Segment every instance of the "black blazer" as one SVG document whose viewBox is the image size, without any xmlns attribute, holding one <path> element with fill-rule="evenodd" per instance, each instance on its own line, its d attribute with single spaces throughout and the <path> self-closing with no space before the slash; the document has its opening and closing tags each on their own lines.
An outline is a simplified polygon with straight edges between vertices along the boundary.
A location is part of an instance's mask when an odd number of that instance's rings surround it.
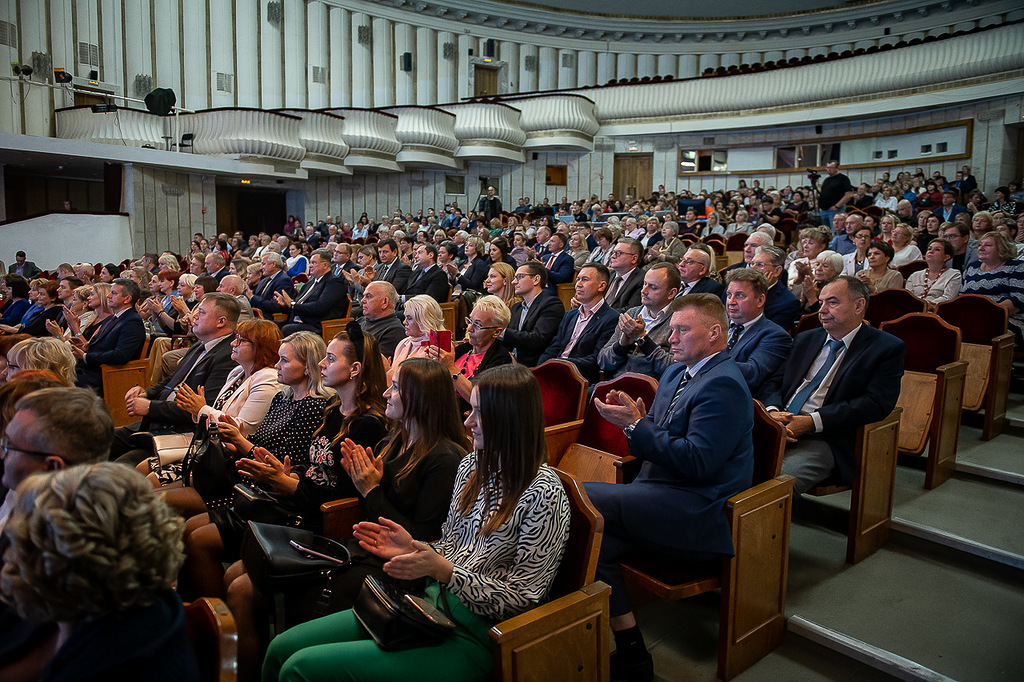
<svg viewBox="0 0 1024 682">
<path fill-rule="evenodd" d="M 292 323 L 297 316 L 304 324 L 318 325 L 324 320 L 344 317 L 348 288 L 346 280 L 327 273 L 317 283 L 313 279 L 304 286 L 314 288 L 300 303 L 296 303 L 291 307 L 286 323 Z M 304 288 L 299 297 L 306 293 Z"/>
<path fill-rule="evenodd" d="M 109 317 L 93 332 L 89 347 L 83 360 L 79 361 L 77 368 L 78 373 L 76 386 L 97 388 L 102 393 L 102 375 L 101 364 L 120 365 L 139 358 L 146 339 L 144 321 L 133 306 L 118 317 Z"/>
<path fill-rule="evenodd" d="M 518 362 L 528 367 L 536 366 L 542 353 L 546 350 L 555 336 L 565 312 L 564 306 L 559 298 L 542 291 L 528 308 L 526 319 L 518 330 L 523 308 L 523 301 L 516 303 L 511 310 L 511 320 L 503 335 L 503 342 L 506 347 L 515 351 L 515 356 Z"/>
<path fill-rule="evenodd" d="M 906 346 L 899 338 L 863 324 L 842 359 L 818 413 L 822 418 L 823 431 L 819 436 L 829 444 L 835 457 L 840 481 L 851 481 L 855 472 L 854 452 L 857 427 L 884 419 L 896 405 L 900 393 Z M 796 337 L 792 351 L 782 367 L 782 380 L 774 393 L 765 396 L 765 405 L 784 409 L 796 392 L 825 343 L 827 334 L 823 328 L 802 332 Z"/>
<path fill-rule="evenodd" d="M 231 343 L 235 334 L 231 334 L 225 339 L 216 344 L 212 350 L 200 359 L 183 383 L 198 392 L 198 386 L 203 386 L 207 404 L 212 405 L 223 387 L 227 377 L 236 364 L 231 358 Z M 168 400 L 165 391 L 174 373 L 170 376 L 146 390 L 146 398 L 150 400 L 149 412 L 143 421 L 143 430 L 161 427 L 187 431 L 193 431 L 195 425 L 190 413 L 178 407 L 173 400 Z M 192 358 L 202 353 L 204 344 L 197 341 L 182 358 L 180 363 L 192 362 Z"/>
<path fill-rule="evenodd" d="M 575 364 L 587 381 L 594 384 L 600 381 L 598 359 L 598 353 L 607 343 L 616 329 L 619 317 L 619 311 L 606 304 L 596 312 L 594 317 L 586 326 L 570 352 L 567 359 Z M 538 361 L 538 365 L 549 359 L 559 357 L 569 342 L 580 314 L 580 307 L 569 311 L 563 317 L 556 335 Z"/>
<path fill-rule="evenodd" d="M 407 264 L 396 258 L 389 266 L 381 263 L 376 266 L 375 279 L 388 282 L 393 285 L 399 294 L 403 293 L 407 286 L 412 273 L 411 267 Z M 389 268 L 386 276 L 380 276 L 385 268 Z"/>
<path fill-rule="evenodd" d="M 456 283 L 462 286 L 463 290 L 468 289 L 483 293 L 484 289 L 484 283 L 490 268 L 490 263 L 489 259 L 478 256 L 473 261 L 465 273 L 457 278 Z"/>
<path fill-rule="evenodd" d="M 63 315 L 63 306 L 58 303 L 50 308 L 38 312 L 27 322 L 20 328 L 20 333 L 28 334 L 34 337 L 40 337 L 49 336 L 49 332 L 46 327 L 46 320 L 52 320 L 58 323 L 64 322 Z"/>
<path fill-rule="evenodd" d="M 784 284 L 781 279 L 768 289 L 764 311 L 765 316 L 788 332 L 793 326 L 800 314 L 800 302 Z"/>
<path fill-rule="evenodd" d="M 709 277 L 704 277 L 696 283 L 688 293 L 711 293 L 721 297 L 724 287 L 722 284 Z M 680 288 L 680 293 L 682 293 L 683 285 Z"/>
<path fill-rule="evenodd" d="M 283 292 L 294 300 L 297 294 L 293 281 L 284 270 L 280 270 L 271 277 L 264 277 L 258 284 L 254 293 L 250 298 L 251 307 L 261 309 L 267 318 L 271 317 L 273 313 L 286 312 L 286 308 L 277 304 L 274 299 L 274 293 Z"/>
<path fill-rule="evenodd" d="M 28 281 L 39 276 L 42 272 L 34 262 L 26 260 L 23 266 L 23 275 Z M 9 274 L 15 274 L 18 267 L 17 261 L 10 265 L 8 270 Z"/>
<path fill-rule="evenodd" d="M 645 275 L 644 270 L 640 267 L 636 267 L 629 275 L 613 299 L 606 298 L 606 303 L 620 312 L 624 312 L 630 308 L 641 305 L 641 293 Z M 611 282 L 609 282 L 609 290 L 611 286 Z"/>
<path fill-rule="evenodd" d="M 425 294 L 430 296 L 440 303 L 448 303 L 449 295 L 449 283 L 447 275 L 442 269 L 435 264 L 425 271 L 419 270 L 413 272 L 403 293 L 407 300 L 413 296 Z"/>
</svg>

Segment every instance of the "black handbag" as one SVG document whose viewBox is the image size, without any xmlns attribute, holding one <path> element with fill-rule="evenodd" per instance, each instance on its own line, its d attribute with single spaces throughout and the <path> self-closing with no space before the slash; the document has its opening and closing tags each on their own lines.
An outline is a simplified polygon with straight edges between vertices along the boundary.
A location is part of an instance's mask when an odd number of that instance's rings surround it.
<svg viewBox="0 0 1024 682">
<path fill-rule="evenodd" d="M 302 516 L 289 509 L 287 505 L 277 498 L 247 483 L 237 483 L 234 487 L 234 497 L 232 509 L 243 521 L 255 521 L 260 523 L 287 526 L 297 526 L 302 524 Z"/>
<path fill-rule="evenodd" d="M 254 587 L 265 594 L 296 586 L 303 581 L 338 570 L 346 569 L 350 565 L 351 556 L 347 548 L 342 544 L 300 528 L 249 521 L 247 530 L 241 545 L 241 559 Z"/>
<path fill-rule="evenodd" d="M 184 486 L 192 486 L 211 510 L 231 503 L 236 475 L 234 469 L 219 439 L 219 433 L 215 426 L 211 426 L 206 415 L 202 415 L 182 464 L 182 477 Z"/>
<path fill-rule="evenodd" d="M 446 614 L 440 611 L 420 597 L 412 595 L 393 585 L 387 584 L 368 574 L 353 607 L 353 613 L 362 626 L 366 629 L 381 649 L 391 651 L 439 645 L 449 636 L 453 634 L 456 626 L 451 616 L 447 602 L 446 590 L 441 587 L 441 602 Z"/>
</svg>

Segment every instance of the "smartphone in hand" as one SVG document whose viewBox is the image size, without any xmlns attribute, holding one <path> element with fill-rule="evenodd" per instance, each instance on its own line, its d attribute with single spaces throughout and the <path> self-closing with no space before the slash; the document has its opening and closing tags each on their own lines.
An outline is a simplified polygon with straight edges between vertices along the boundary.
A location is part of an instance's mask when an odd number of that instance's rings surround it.
<svg viewBox="0 0 1024 682">
<path fill-rule="evenodd" d="M 439 331 L 431 331 L 429 337 L 429 345 L 438 346 L 442 349 L 448 352 L 452 352 L 452 335 L 451 331 L 445 330 Z"/>
</svg>

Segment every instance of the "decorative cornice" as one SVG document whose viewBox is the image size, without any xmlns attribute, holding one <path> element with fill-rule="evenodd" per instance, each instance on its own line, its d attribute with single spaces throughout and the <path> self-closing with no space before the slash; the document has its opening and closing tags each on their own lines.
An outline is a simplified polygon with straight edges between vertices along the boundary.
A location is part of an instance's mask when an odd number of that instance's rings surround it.
<svg viewBox="0 0 1024 682">
<path fill-rule="evenodd" d="M 829 41 L 857 41 L 883 38 L 886 27 L 896 34 L 947 28 L 957 23 L 995 18 L 1021 8 L 1016 0 L 870 0 L 825 9 L 785 14 L 722 19 L 702 18 L 613 17 L 615 30 L 608 32 L 609 16 L 559 10 L 544 6 L 498 2 L 490 0 L 456 0 L 411 2 L 406 0 L 318 0 L 326 4 L 417 25 L 430 26 L 440 18 L 449 25 L 444 30 L 452 30 L 451 22 L 465 23 L 464 32 L 480 37 L 490 37 L 511 42 L 547 44 L 546 39 L 557 38 L 562 48 L 595 51 L 678 52 L 679 44 L 704 45 L 697 52 L 716 50 L 755 51 L 816 46 L 820 38 L 828 36 Z M 780 40 L 791 43 L 799 39 L 800 45 L 777 46 Z"/>
</svg>

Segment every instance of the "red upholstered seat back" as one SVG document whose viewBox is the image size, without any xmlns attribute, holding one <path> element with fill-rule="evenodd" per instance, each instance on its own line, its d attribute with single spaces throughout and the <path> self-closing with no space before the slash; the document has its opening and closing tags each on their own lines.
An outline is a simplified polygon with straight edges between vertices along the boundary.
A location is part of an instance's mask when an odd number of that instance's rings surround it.
<svg viewBox="0 0 1024 682">
<path fill-rule="evenodd" d="M 924 300 L 917 297 L 905 289 L 890 289 L 870 295 L 866 313 L 866 318 L 870 325 L 879 328 L 883 322 L 897 319 L 908 313 L 926 312 L 926 304 Z"/>
<path fill-rule="evenodd" d="M 924 313 L 910 313 L 896 320 L 883 323 L 880 329 L 903 340 L 907 347 L 905 366 L 905 370 L 928 373 L 935 373 L 937 367 L 959 359 L 961 338 L 960 330 L 947 323 L 934 314 Z"/>
<path fill-rule="evenodd" d="M 980 294 L 963 294 L 952 300 L 939 304 L 934 312 L 941 318 L 961 330 L 962 342 L 989 346 L 993 338 L 1007 332 L 1008 326 L 1008 310 Z"/>
<path fill-rule="evenodd" d="M 586 398 L 588 384 L 574 364 L 569 361 L 555 358 L 531 369 L 540 386 L 546 427 L 581 419 Z"/>
<path fill-rule="evenodd" d="M 608 394 L 612 389 L 622 391 L 633 399 L 642 398 L 645 406 L 649 410 L 653 402 L 659 382 L 648 376 L 635 373 L 625 373 L 612 380 L 597 384 L 586 409 L 578 442 L 583 445 L 624 457 L 630 454 L 629 447 L 622 429 L 605 420 L 599 413 L 594 402 L 595 398 L 605 402 Z"/>
</svg>

